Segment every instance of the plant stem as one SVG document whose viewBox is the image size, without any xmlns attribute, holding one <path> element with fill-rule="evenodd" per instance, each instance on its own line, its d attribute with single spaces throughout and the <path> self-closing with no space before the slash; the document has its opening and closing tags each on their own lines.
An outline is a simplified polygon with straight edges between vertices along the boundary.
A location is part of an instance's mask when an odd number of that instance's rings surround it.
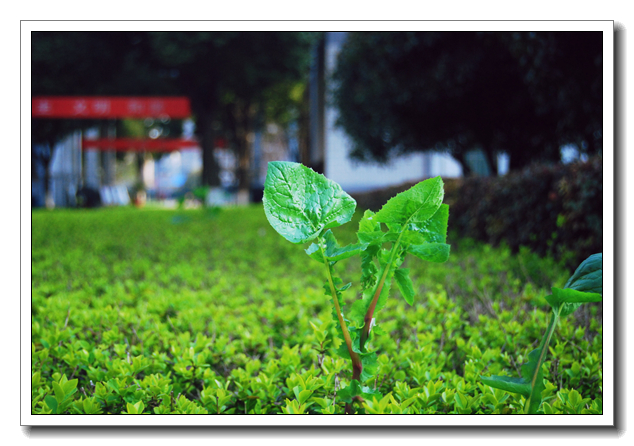
<svg viewBox="0 0 634 446">
<path fill-rule="evenodd" d="M 542 365 L 546 357 L 550 341 L 556 327 L 558 321 L 559 315 L 559 309 L 554 309 L 548 326 L 547 331 L 543 339 L 542 339 L 540 355 L 538 361 L 537 366 L 531 380 L 531 392 L 535 385 L 536 380 Z M 531 397 L 530 396 L 525 403 L 525 413 L 528 415 L 531 401 Z"/>
<path fill-rule="evenodd" d="M 337 315 L 344 338 L 352 361 L 353 369 L 353 380 L 360 380 L 360 376 L 362 371 L 362 363 L 358 354 L 353 351 L 351 338 L 347 328 L 347 326 L 343 317 L 338 299 L 336 287 L 335 287 L 332 275 L 332 269 L 323 250 L 321 239 L 320 241 L 320 247 L 327 271 L 327 276 Z"/>
<path fill-rule="evenodd" d="M 365 352 L 365 343 L 369 335 L 374 312 L 386 279 L 395 259 L 395 255 L 399 245 L 404 229 L 402 230 L 392 248 L 389 261 L 387 263 L 383 268 L 380 279 L 377 283 L 373 298 L 364 318 L 364 325 L 362 333 L 361 331 L 360 344 L 360 350 Z"/>
</svg>

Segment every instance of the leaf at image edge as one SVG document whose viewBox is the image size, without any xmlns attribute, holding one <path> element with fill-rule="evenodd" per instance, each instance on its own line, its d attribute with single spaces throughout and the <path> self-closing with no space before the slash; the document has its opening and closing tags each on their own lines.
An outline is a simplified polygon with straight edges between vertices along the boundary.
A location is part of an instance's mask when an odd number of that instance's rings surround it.
<svg viewBox="0 0 634 446">
<path fill-rule="evenodd" d="M 581 263 L 563 287 L 567 289 L 572 289 L 583 292 L 595 293 L 602 294 L 602 253 L 598 253 L 590 256 Z"/>
</svg>

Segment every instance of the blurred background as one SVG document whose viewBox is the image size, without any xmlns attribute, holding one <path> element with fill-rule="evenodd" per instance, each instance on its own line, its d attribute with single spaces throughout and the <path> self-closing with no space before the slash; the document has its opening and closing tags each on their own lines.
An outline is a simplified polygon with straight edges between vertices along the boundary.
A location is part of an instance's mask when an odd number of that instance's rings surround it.
<svg viewBox="0 0 634 446">
<path fill-rule="evenodd" d="M 191 208 L 256 203 L 261 200 L 268 161 L 281 160 L 301 162 L 340 184 L 364 208 L 377 208 L 389 197 L 423 179 L 439 175 L 446 180 L 446 202 L 453 206 L 450 226 L 461 235 L 496 244 L 504 240 L 514 249 L 524 244 L 541 254 L 557 254 L 572 249 L 582 259 L 602 249 L 602 209 L 603 41 L 601 32 L 57 32 L 32 32 L 32 208 L 121 206 Z"/>
<path fill-rule="evenodd" d="M 184 196 L 217 204 L 259 202 L 268 160 L 300 161 L 337 182 L 351 194 L 441 175 L 445 177 L 496 176 L 524 168 L 532 163 L 566 163 L 602 153 L 602 34 L 597 32 L 194 32 L 33 32 L 32 37 L 32 206 L 66 207 L 126 204 L 144 199 L 170 205 Z M 166 107 L 162 99 L 182 99 L 181 109 Z M 115 114 L 113 100 L 119 100 L 126 109 Z"/>
</svg>

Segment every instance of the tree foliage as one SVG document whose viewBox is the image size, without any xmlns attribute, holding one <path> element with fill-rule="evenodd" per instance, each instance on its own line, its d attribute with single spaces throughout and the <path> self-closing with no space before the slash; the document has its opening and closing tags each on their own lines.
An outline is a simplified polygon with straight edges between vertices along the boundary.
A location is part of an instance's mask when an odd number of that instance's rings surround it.
<svg viewBox="0 0 634 446">
<path fill-rule="evenodd" d="M 350 34 L 340 53 L 335 74 L 334 102 L 340 112 L 338 123 L 351 135 L 354 145 L 352 156 L 358 159 L 383 162 L 394 154 L 432 150 L 448 152 L 460 162 L 468 174 L 465 152 L 480 147 L 495 171 L 496 153 L 503 151 L 511 154 L 511 168 L 519 168 L 535 160 L 558 161 L 560 144 L 576 143 L 582 151 L 594 152 L 600 149 L 602 122 L 602 42 L 600 33 L 404 32 L 360 32 Z"/>
<path fill-rule="evenodd" d="M 223 129 L 238 158 L 238 180 L 241 190 L 249 187 L 249 166 L 250 152 L 248 135 L 255 129 L 258 119 L 262 121 L 268 118 L 289 118 L 285 113 L 298 105 L 294 93 L 305 80 L 310 56 L 310 47 L 315 36 L 309 33 L 245 32 L 158 32 L 147 35 L 157 64 L 178 71 L 175 81 L 179 89 L 192 98 L 192 106 L 198 117 L 197 123 L 203 140 L 213 140 L 214 129 Z M 203 172 L 203 181 L 209 183 L 211 179 L 207 172 Z M 213 148 L 203 150 L 209 155 Z"/>
</svg>

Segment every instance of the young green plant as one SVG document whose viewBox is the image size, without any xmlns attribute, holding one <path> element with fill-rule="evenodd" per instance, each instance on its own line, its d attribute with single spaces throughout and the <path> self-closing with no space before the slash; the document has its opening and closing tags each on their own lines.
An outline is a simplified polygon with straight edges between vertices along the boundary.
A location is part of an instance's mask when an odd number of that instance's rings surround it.
<svg viewBox="0 0 634 446">
<path fill-rule="evenodd" d="M 385 334 L 376 321 L 376 313 L 386 305 L 393 278 L 406 302 L 411 306 L 416 293 L 407 268 L 400 268 L 407 253 L 428 261 L 444 262 L 448 259 L 450 248 L 446 243 L 448 206 L 442 203 L 444 192 L 441 177 L 428 179 L 393 197 L 377 213 L 367 210 L 359 222 L 358 243 L 340 247 L 331 229 L 351 221 L 357 203 L 336 183 L 300 164 L 288 162 L 270 162 L 268 167 L 263 200 L 265 213 L 272 227 L 288 241 L 298 244 L 314 241 L 305 251 L 311 258 L 324 266 L 326 277 L 324 288 L 333 305 L 333 317 L 338 323 L 338 334 L 343 341 L 337 351 L 338 355 L 352 361 L 352 379 L 349 385 L 337 393 L 338 400 L 346 402 L 346 412 L 351 413 L 350 404 L 369 396 L 380 396 L 379 392 L 362 384 L 373 377 L 378 366 L 376 352 L 369 349 L 368 345 L 374 336 Z M 362 295 L 344 315 L 342 293 L 351 286 L 335 276 L 334 268 L 337 262 L 360 254 L 362 271 L 361 277 Z M 387 243 L 390 249 L 382 248 Z"/>
<path fill-rule="evenodd" d="M 551 318 L 546 332 L 538 348 L 530 352 L 528 356 L 528 362 L 521 366 L 521 378 L 501 376 L 480 377 L 483 383 L 492 387 L 525 396 L 524 414 L 537 414 L 542 402 L 542 391 L 544 390 L 542 365 L 545 360 L 549 344 L 559 319 L 573 313 L 582 303 L 591 302 L 600 302 L 602 298 L 602 253 L 592 255 L 583 261 L 566 283 L 563 289 L 552 287 L 552 294 L 544 297 L 552 309 Z"/>
</svg>

